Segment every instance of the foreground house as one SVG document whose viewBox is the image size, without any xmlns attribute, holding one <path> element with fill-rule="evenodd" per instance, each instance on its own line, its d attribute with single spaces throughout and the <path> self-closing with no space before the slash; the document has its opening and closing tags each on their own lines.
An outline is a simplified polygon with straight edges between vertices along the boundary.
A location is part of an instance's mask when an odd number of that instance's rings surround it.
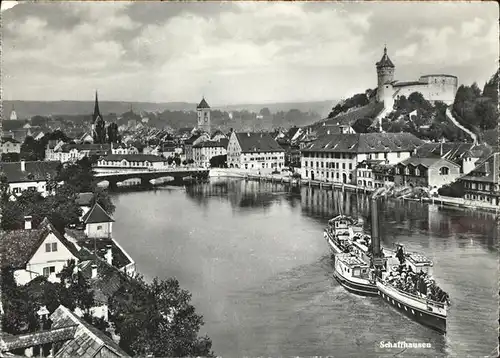
<svg viewBox="0 0 500 358">
<path fill-rule="evenodd" d="M 20 195 L 22 191 L 27 190 L 37 191 L 43 195 L 47 195 L 47 180 L 50 178 L 55 178 L 57 174 L 57 169 L 60 163 L 55 161 L 50 162 L 46 161 L 22 161 L 18 162 L 0 163 L 0 172 L 3 172 L 7 179 L 10 193 L 16 195 Z"/>
<path fill-rule="evenodd" d="M 284 168 L 284 150 L 269 133 L 258 133 L 246 132 L 242 133 L 232 132 L 227 149 L 227 163 L 230 168 L 238 168 L 263 172 L 269 172 L 273 170 Z"/>
<path fill-rule="evenodd" d="M 44 219 L 37 229 L 31 228 L 31 217 L 25 217 L 25 228 L 22 230 L 15 230 L 3 232 L 0 238 L 0 243 L 1 267 L 13 270 L 15 279 L 18 285 L 24 285 L 39 276 L 45 276 L 50 282 L 59 282 L 58 275 L 69 259 L 78 262 L 80 247 L 63 236 L 53 227 L 47 219 Z"/>
<path fill-rule="evenodd" d="M 301 152 L 301 175 L 303 179 L 317 180 L 350 184 L 356 184 L 356 169 L 358 164 L 366 160 L 383 160 L 386 164 L 393 165 L 410 157 L 415 149 L 422 144 L 421 140 L 409 133 L 362 133 L 358 134 L 327 134 L 309 143 Z"/>
<path fill-rule="evenodd" d="M 500 174 L 500 153 L 494 153 L 485 160 L 467 175 L 462 177 L 458 180 L 463 186 L 465 193 L 464 198 L 468 200 L 476 200 L 486 202 L 495 205 L 500 205 L 500 186 L 499 188 L 500 180 L 499 176 Z"/>
</svg>

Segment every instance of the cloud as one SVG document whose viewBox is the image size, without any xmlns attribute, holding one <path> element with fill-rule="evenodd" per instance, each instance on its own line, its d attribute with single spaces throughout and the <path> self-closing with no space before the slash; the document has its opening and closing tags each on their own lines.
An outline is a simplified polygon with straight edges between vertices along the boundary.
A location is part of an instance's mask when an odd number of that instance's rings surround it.
<svg viewBox="0 0 500 358">
<path fill-rule="evenodd" d="M 411 80 L 426 72 L 450 71 L 467 81 L 472 73 L 479 82 L 491 77 L 498 59 L 498 24 L 496 16 L 489 4 L 453 3 L 383 3 L 345 2 L 337 3 L 253 2 L 215 3 L 181 2 L 171 3 L 91 2 L 66 2 L 62 3 L 23 3 L 3 12 L 4 65 L 4 94 L 6 98 L 57 99 L 84 99 L 96 88 L 111 100 L 193 101 L 203 94 L 211 98 L 211 103 L 254 102 L 271 99 L 276 101 L 334 99 L 375 85 L 375 62 L 381 58 L 383 45 L 387 43 L 390 57 L 396 65 L 396 79 Z"/>
</svg>

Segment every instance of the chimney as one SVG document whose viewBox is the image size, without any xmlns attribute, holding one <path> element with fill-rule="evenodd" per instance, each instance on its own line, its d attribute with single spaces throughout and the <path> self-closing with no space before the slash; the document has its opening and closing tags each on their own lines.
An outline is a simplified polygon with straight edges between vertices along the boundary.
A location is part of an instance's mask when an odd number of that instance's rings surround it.
<svg viewBox="0 0 500 358">
<path fill-rule="evenodd" d="M 484 167 L 485 169 L 486 175 L 489 175 L 490 171 L 490 168 L 489 161 L 487 161 L 484 163 Z"/>
<path fill-rule="evenodd" d="M 24 227 L 25 230 L 31 230 L 32 228 L 32 216 L 25 216 L 24 219 L 25 220 Z"/>
<path fill-rule="evenodd" d="M 108 245 L 106 246 L 107 250 L 106 255 L 106 260 L 109 265 L 112 265 L 113 256 L 112 253 L 112 245 Z"/>
<path fill-rule="evenodd" d="M 97 277 L 97 266 L 96 264 L 92 264 L 91 268 L 92 268 L 91 274 L 91 278 L 93 279 Z"/>
<path fill-rule="evenodd" d="M 21 170 L 22 172 L 26 171 L 25 164 L 25 160 L 21 160 L 20 164 L 21 166 Z"/>
<path fill-rule="evenodd" d="M 372 247 L 373 257 L 380 257 L 380 247 L 379 224 L 378 207 L 378 202 L 376 198 L 371 198 L 371 233 Z"/>
</svg>

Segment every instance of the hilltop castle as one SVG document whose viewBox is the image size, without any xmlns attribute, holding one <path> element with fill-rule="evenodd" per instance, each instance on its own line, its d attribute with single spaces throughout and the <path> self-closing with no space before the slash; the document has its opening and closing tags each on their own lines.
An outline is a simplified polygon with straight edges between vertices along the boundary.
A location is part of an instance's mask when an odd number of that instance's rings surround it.
<svg viewBox="0 0 500 358">
<path fill-rule="evenodd" d="M 380 61 L 376 63 L 378 83 L 377 92 L 377 100 L 384 103 L 384 108 L 388 109 L 393 107 L 395 99 L 403 95 L 407 97 L 414 92 L 420 92 L 424 98 L 432 103 L 436 101 L 441 101 L 450 106 L 454 101 L 457 90 L 458 80 L 456 76 L 444 74 L 433 74 L 421 76 L 418 81 L 412 81 L 402 82 L 394 80 L 395 66 L 387 54 L 387 48 L 384 47 L 384 53 Z"/>
</svg>

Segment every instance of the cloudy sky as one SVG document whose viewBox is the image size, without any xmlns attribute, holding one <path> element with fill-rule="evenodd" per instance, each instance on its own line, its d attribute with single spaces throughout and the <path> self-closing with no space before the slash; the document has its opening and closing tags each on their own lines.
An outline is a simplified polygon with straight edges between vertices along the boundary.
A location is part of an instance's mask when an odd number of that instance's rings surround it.
<svg viewBox="0 0 500 358">
<path fill-rule="evenodd" d="M 216 2 L 204 3 L 155 3 L 103 2 L 23 3 L 2 10 L 2 79 L 4 100 L 91 100 L 96 88 L 103 100 L 167 102 L 176 101 L 197 102 L 203 94 L 213 104 L 223 104 L 330 100 L 342 98 L 376 86 L 375 62 L 380 59 L 385 43 L 396 68 L 396 80 L 413 80 L 426 73 L 445 73 L 457 75 L 461 83 L 470 84 L 475 80 L 481 86 L 498 68 L 498 6 L 494 3 L 375 3 L 345 2 L 299 3 Z"/>
</svg>

